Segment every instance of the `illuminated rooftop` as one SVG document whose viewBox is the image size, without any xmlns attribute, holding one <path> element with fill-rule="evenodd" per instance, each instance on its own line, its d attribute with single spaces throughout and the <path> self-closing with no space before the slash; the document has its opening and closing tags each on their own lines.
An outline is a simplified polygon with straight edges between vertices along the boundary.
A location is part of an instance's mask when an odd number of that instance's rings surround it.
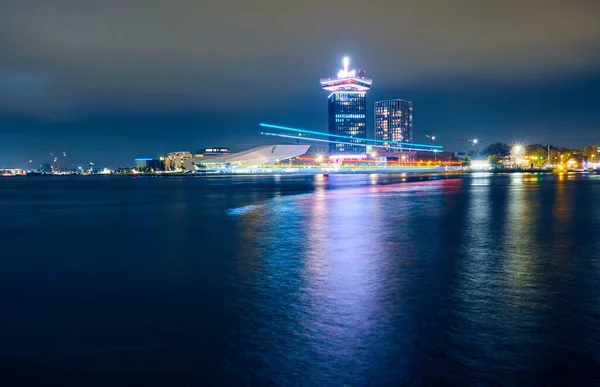
<svg viewBox="0 0 600 387">
<path fill-rule="evenodd" d="M 349 61 L 348 57 L 344 57 L 343 62 L 343 69 L 340 70 L 335 78 L 322 78 L 320 81 L 321 87 L 325 90 L 333 92 L 342 92 L 349 91 L 358 92 L 365 92 L 369 90 L 373 81 L 366 77 L 364 71 L 358 70 L 359 71 L 349 69 Z"/>
</svg>

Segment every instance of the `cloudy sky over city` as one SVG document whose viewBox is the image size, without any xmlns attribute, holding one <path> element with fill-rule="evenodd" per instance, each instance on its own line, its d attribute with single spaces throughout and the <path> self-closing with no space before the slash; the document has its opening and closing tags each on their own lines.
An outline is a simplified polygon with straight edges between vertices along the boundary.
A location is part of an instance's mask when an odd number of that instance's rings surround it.
<svg viewBox="0 0 600 387">
<path fill-rule="evenodd" d="M 326 93 L 319 88 L 319 78 L 336 74 L 343 56 L 348 55 L 354 68 L 365 69 L 374 82 L 368 97 L 368 108 L 378 99 L 401 98 L 414 101 L 414 141 L 425 141 L 425 133 L 435 133 L 441 145 L 455 151 L 469 146 L 456 140 L 474 135 L 486 143 L 498 141 L 536 142 L 578 147 L 597 142 L 600 122 L 597 106 L 600 94 L 600 2 L 592 0 L 562 1 L 557 0 L 499 1 L 474 0 L 342 1 L 259 1 L 109 0 L 101 1 L 0 1 L 0 167 L 30 159 L 42 160 L 51 152 L 69 152 L 77 163 L 90 159 L 112 166 L 125 165 L 134 157 L 219 145 L 239 149 L 267 142 L 256 124 L 264 122 L 322 131 L 327 130 Z M 371 136 L 373 128 L 370 117 L 367 127 Z"/>
</svg>

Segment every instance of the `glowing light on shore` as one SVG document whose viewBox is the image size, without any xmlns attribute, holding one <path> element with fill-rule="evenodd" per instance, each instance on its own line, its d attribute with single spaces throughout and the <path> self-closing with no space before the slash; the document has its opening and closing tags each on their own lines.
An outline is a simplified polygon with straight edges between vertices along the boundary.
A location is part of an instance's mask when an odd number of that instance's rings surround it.
<svg viewBox="0 0 600 387">
<path fill-rule="evenodd" d="M 348 155 L 335 155 L 329 156 L 329 159 L 335 160 L 336 159 L 351 159 L 358 160 L 365 159 L 366 157 L 366 155 L 362 154 L 358 154 L 354 155 L 350 154 L 346 154 Z"/>
<path fill-rule="evenodd" d="M 523 150 L 523 146 L 519 144 L 515 144 L 512 149 L 512 153 L 516 155 L 521 154 Z"/>
<path fill-rule="evenodd" d="M 525 148 L 522 144 L 518 143 L 515 143 L 511 149 L 511 156 L 513 160 L 514 164 L 521 164 L 523 161 L 523 159 Z"/>
</svg>

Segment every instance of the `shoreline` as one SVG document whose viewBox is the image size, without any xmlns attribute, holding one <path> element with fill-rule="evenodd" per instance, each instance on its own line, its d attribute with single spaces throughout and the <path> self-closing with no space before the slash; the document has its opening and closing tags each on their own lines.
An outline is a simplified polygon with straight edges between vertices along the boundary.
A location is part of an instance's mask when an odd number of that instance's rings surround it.
<svg viewBox="0 0 600 387">
<path fill-rule="evenodd" d="M 518 173 L 552 175 L 557 173 L 547 170 L 513 170 L 509 169 L 481 170 L 451 170 L 435 169 L 417 170 L 413 169 L 401 170 L 375 169 L 371 170 L 353 170 L 325 171 L 307 170 L 272 172 L 274 171 L 253 171 L 238 173 L 161 173 L 139 174 L 135 175 L 131 174 L 63 174 L 59 175 L 49 174 L 2 175 L 0 177 L 33 177 L 37 178 L 78 177 L 106 177 L 141 178 L 150 177 L 157 178 L 202 178 L 215 177 L 272 176 L 315 176 L 322 175 L 326 176 L 345 175 L 384 175 L 414 177 L 445 176 L 468 176 L 474 174 L 482 174 L 501 175 Z M 565 171 L 564 174 L 573 174 L 594 175 L 598 172 Z"/>
</svg>

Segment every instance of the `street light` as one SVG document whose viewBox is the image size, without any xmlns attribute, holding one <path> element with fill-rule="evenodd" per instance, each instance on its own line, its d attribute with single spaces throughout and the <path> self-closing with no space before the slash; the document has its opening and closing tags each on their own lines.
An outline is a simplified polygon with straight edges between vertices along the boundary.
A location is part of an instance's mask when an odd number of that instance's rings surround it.
<svg viewBox="0 0 600 387">
<path fill-rule="evenodd" d="M 511 152 L 511 154 L 514 160 L 514 164 L 518 165 L 520 160 L 519 160 L 522 154 L 524 149 L 522 145 L 520 144 L 516 144 L 512 147 Z"/>
</svg>

